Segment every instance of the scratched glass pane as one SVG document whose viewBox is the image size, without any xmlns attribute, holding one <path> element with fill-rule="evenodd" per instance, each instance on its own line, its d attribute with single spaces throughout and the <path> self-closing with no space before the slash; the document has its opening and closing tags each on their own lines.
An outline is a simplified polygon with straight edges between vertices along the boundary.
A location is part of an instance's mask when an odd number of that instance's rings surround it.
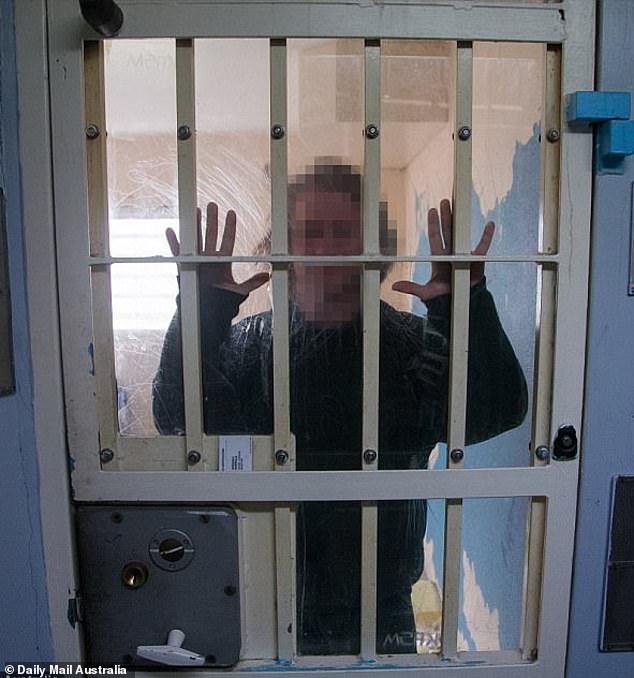
<svg viewBox="0 0 634 678">
<path fill-rule="evenodd" d="M 518 650 L 521 644 L 521 632 L 524 607 L 529 497 L 508 497 L 491 499 L 464 499 L 462 510 L 462 535 L 460 609 L 458 636 L 458 651 L 471 651 Z"/>
<path fill-rule="evenodd" d="M 444 554 L 444 523 L 445 501 L 441 499 L 386 501 L 378 502 L 377 601 L 376 654 L 435 654 L 441 651 L 443 566 Z M 435 467 L 442 455 L 441 450 L 435 450 L 430 459 L 430 466 Z"/>
<path fill-rule="evenodd" d="M 528 466 L 531 460 L 531 419 L 537 324 L 536 310 L 537 306 L 538 272 L 536 264 L 525 263 L 505 264 L 495 263 L 486 265 L 486 280 L 472 287 L 471 296 L 467 397 L 465 467 L 472 468 Z"/>
<path fill-rule="evenodd" d="M 381 48 L 381 198 L 387 204 L 388 218 L 388 232 L 381 231 L 383 253 L 391 255 L 426 255 L 430 253 L 427 232 L 427 217 L 429 209 L 439 207 L 441 199 L 451 198 L 454 172 L 453 121 L 456 43 L 448 41 L 412 40 L 382 40 Z M 404 277 L 415 280 L 420 273 L 414 265 L 407 263 L 396 263 L 387 277 L 385 289 L 389 290 L 391 283 Z M 403 305 L 407 300 L 401 295 L 395 295 L 394 301 Z"/>
<path fill-rule="evenodd" d="M 112 265 L 111 276 L 113 327 L 117 392 L 117 405 L 119 429 L 122 434 L 136 436 L 156 436 L 157 432 L 152 409 L 152 383 L 158 368 L 165 335 L 175 308 L 175 299 L 178 293 L 175 266 L 170 264 Z"/>
<path fill-rule="evenodd" d="M 211 201 L 217 203 L 222 216 L 229 210 L 235 210 L 238 224 L 234 249 L 235 255 L 252 255 L 261 253 L 262 246 L 270 237 L 270 136 L 269 39 L 196 39 L 194 43 L 196 81 L 196 149 L 198 204 L 203 208 Z"/>
<path fill-rule="evenodd" d="M 171 254 L 164 236 L 167 226 L 178 232 L 178 213 L 176 120 L 175 41 L 170 39 L 148 39 L 105 41 L 105 93 L 107 144 L 108 204 L 110 236 L 110 251 L 113 256 L 146 256 Z"/>
<path fill-rule="evenodd" d="M 364 119 L 363 88 L 363 40 L 343 39 L 293 39 L 287 41 L 288 143 L 289 173 L 294 174 L 303 171 L 319 158 L 338 158 L 341 163 L 360 166 L 363 158 L 363 137 L 361 133 Z"/>
<path fill-rule="evenodd" d="M 541 174 L 542 120 L 544 101 L 545 45 L 532 43 L 475 42 L 473 49 L 473 86 L 472 155 L 473 181 L 471 239 L 474 248 L 482 235 L 482 226 L 489 221 L 496 222 L 496 230 L 489 254 L 536 253 L 539 247 L 541 220 Z"/>
</svg>

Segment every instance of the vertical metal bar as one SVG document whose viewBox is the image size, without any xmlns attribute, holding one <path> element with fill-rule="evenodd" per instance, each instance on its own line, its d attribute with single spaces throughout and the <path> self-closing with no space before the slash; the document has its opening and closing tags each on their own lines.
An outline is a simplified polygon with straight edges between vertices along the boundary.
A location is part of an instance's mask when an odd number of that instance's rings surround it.
<svg viewBox="0 0 634 678">
<path fill-rule="evenodd" d="M 110 252 L 109 245 L 106 126 L 105 103 L 105 62 L 103 41 L 84 43 L 84 80 L 86 140 L 87 180 L 90 247 L 90 256 L 108 256 Z M 91 268 L 93 341 L 94 345 L 94 370 L 96 385 L 100 448 L 112 450 L 116 455 L 108 464 L 108 470 L 119 470 L 119 456 L 117 449 L 118 424 L 111 286 L 110 266 L 104 265 Z"/>
<path fill-rule="evenodd" d="M 551 130 L 561 130 L 561 49 L 557 46 L 547 46 L 545 53 L 544 107 L 542 138 L 541 168 L 542 176 L 542 227 L 540 231 L 540 252 L 553 253 L 557 250 L 559 209 L 560 145 L 547 133 Z M 541 267 L 538 288 L 538 311 L 539 325 L 537 329 L 534 380 L 533 439 L 533 452 L 541 448 L 548 448 L 550 437 L 554 328 L 557 270 Z M 528 520 L 528 557 L 526 577 L 526 604 L 523 633 L 522 651 L 526 660 L 536 657 L 541 588 L 544 536 L 547 504 L 543 498 L 532 498 Z M 548 463 L 547 458 L 539 458 L 534 453 L 530 464 L 540 466 Z"/>
<path fill-rule="evenodd" d="M 270 40 L 270 122 L 272 127 L 279 127 L 282 134 L 271 134 L 271 182 L 272 254 L 288 254 L 287 153 L 287 61 L 285 40 Z M 273 266 L 272 281 L 273 307 L 273 336 L 274 444 L 276 464 L 276 471 L 293 471 L 295 467 L 295 453 L 292 442 L 290 427 L 289 312 L 289 302 L 288 298 L 289 278 L 287 264 Z M 275 512 L 278 660 L 292 661 L 296 651 L 295 538 L 295 512 L 293 508 L 277 506 Z"/>
<path fill-rule="evenodd" d="M 379 373 L 380 296 L 380 268 L 366 264 L 363 273 L 363 401 L 362 424 L 362 469 L 373 470 L 378 469 Z M 366 130 L 364 151 L 363 198 L 363 247 L 366 254 L 380 254 L 379 219 L 380 177 L 380 136 L 372 134 L 372 126 L 380 130 L 381 98 L 380 81 L 381 67 L 380 42 L 367 40 L 365 46 L 365 120 Z M 377 569 L 378 518 L 377 504 L 362 506 L 361 601 L 361 654 L 364 659 L 371 659 L 376 655 Z M 375 452 L 367 455 L 365 451 Z"/>
<path fill-rule="evenodd" d="M 447 468 L 452 469 L 463 468 L 464 456 L 452 455 L 453 450 L 464 451 L 466 436 L 466 412 L 469 322 L 470 268 L 468 264 L 453 264 L 452 312 L 450 354 L 449 417 Z M 470 134 L 459 134 L 460 130 L 472 128 L 472 87 L 473 51 L 471 43 L 460 42 L 457 49 L 455 141 L 455 168 L 453 210 L 453 252 L 457 254 L 470 253 L 470 230 L 472 175 L 472 143 Z M 455 657 L 457 653 L 457 642 L 460 596 L 462 499 L 447 499 L 445 511 L 444 578 L 442 633 L 442 649 L 444 657 Z"/>
<path fill-rule="evenodd" d="M 177 133 L 178 137 L 178 194 L 181 255 L 198 255 L 197 200 L 196 181 L 195 104 L 194 44 L 192 39 L 178 39 L 176 44 Z M 180 306 L 182 341 L 184 399 L 186 436 L 186 454 L 194 450 L 203 455 L 203 428 L 198 280 L 197 265 L 181 264 L 180 269 Z M 203 463 L 186 467 L 193 471 L 204 471 L 207 465 Z"/>
</svg>

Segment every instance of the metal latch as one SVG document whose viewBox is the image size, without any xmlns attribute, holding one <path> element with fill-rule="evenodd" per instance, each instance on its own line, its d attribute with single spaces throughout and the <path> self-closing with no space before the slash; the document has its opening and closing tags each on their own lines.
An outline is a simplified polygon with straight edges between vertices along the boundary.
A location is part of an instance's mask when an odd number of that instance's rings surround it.
<svg viewBox="0 0 634 678">
<path fill-rule="evenodd" d="M 67 619 L 72 628 L 75 628 L 77 624 L 84 621 L 82 598 L 77 594 L 75 597 L 69 598 L 67 609 Z"/>
<path fill-rule="evenodd" d="M 630 92 L 579 91 L 569 95 L 566 108 L 567 122 L 574 128 L 590 125 L 596 125 L 596 154 L 597 162 L 596 169 L 599 174 L 624 174 L 624 157 L 634 154 L 634 121 L 630 120 L 631 109 Z"/>
<path fill-rule="evenodd" d="M 553 446 L 553 458 L 558 461 L 566 461 L 576 458 L 578 451 L 578 443 L 576 429 L 571 425 L 563 425 L 559 427 Z"/>
</svg>

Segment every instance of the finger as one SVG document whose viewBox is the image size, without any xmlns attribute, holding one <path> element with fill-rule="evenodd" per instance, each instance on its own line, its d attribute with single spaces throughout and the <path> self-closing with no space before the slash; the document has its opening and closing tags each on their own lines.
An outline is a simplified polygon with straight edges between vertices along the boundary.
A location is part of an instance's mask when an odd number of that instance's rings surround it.
<svg viewBox="0 0 634 678">
<path fill-rule="evenodd" d="M 453 221 L 451 203 L 448 199 L 442 199 L 440 205 L 440 213 L 442 233 L 446 251 L 451 253 L 452 249 Z"/>
<path fill-rule="evenodd" d="M 229 210 L 226 215 L 225 224 L 222 240 L 218 253 L 223 256 L 230 256 L 233 252 L 235 243 L 236 231 L 236 215 L 233 210 Z"/>
<path fill-rule="evenodd" d="M 259 273 L 239 284 L 239 289 L 241 293 L 247 295 L 256 289 L 264 285 L 269 282 L 270 278 L 270 274 L 265 272 L 263 273 Z"/>
<path fill-rule="evenodd" d="M 173 256 L 177 257 L 180 253 L 180 246 L 178 238 L 175 232 L 172 228 L 167 228 L 165 233 L 169 248 Z"/>
<path fill-rule="evenodd" d="M 430 247 L 430 251 L 432 255 L 441 254 L 443 253 L 443 245 L 440 228 L 440 221 L 438 212 L 435 208 L 431 208 L 428 213 L 428 236 Z"/>
<path fill-rule="evenodd" d="M 475 248 L 472 253 L 476 255 L 481 255 L 483 256 L 487 254 L 490 248 L 494 233 L 495 229 L 495 225 L 493 221 L 489 221 L 485 226 L 480 240 Z"/>
<path fill-rule="evenodd" d="M 207 204 L 206 218 L 205 243 L 203 253 L 207 255 L 212 255 L 216 253 L 218 230 L 218 205 L 212 201 Z"/>
</svg>

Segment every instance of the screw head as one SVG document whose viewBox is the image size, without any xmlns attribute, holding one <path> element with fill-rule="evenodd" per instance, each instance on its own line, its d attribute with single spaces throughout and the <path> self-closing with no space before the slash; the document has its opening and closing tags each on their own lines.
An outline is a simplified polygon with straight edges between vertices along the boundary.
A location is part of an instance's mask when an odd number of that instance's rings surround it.
<svg viewBox="0 0 634 678">
<path fill-rule="evenodd" d="M 366 126 L 365 131 L 365 136 L 369 139 L 376 139 L 379 135 L 379 127 L 375 124 L 371 123 Z"/>
<path fill-rule="evenodd" d="M 177 136 L 180 141 L 184 141 L 190 139 L 192 135 L 192 129 L 187 125 L 183 125 L 178 127 Z"/>
<path fill-rule="evenodd" d="M 375 450 L 371 449 L 366 449 L 363 454 L 363 458 L 365 463 L 367 464 L 371 464 L 375 462 L 377 458 L 377 453 Z"/>
<path fill-rule="evenodd" d="M 99 137 L 100 133 L 99 127 L 96 124 L 92 123 L 86 126 L 85 131 L 86 137 L 91 140 Z"/>
<path fill-rule="evenodd" d="M 228 596 L 232 596 L 236 594 L 237 592 L 237 587 L 232 585 L 229 585 L 224 588 L 224 594 Z"/>
<path fill-rule="evenodd" d="M 284 465 L 288 462 L 289 458 L 288 452 L 282 449 L 280 449 L 275 452 L 275 460 L 278 465 Z"/>
<path fill-rule="evenodd" d="M 550 128 L 552 129 L 549 129 L 546 135 L 547 140 L 551 143 L 554 143 L 560 140 L 560 133 L 558 129 L 554 128 Z"/>
<path fill-rule="evenodd" d="M 535 454 L 537 458 L 541 461 L 546 461 L 549 457 L 550 452 L 549 451 L 549 447 L 541 445 L 543 446 L 538 446 L 535 451 Z"/>
<path fill-rule="evenodd" d="M 464 452 L 462 449 L 456 448 L 452 450 L 451 449 L 450 455 L 451 461 L 454 463 L 460 463 L 464 458 Z"/>
<path fill-rule="evenodd" d="M 189 465 L 194 465 L 198 464 L 201 460 L 201 456 L 200 452 L 194 450 L 190 450 L 187 456 L 187 460 Z"/>
<path fill-rule="evenodd" d="M 105 448 L 100 451 L 99 455 L 100 457 L 100 461 L 105 464 L 111 462 L 114 458 L 114 451 L 108 448 Z"/>
<path fill-rule="evenodd" d="M 282 139 L 285 135 L 285 130 L 283 126 L 279 124 L 274 124 L 271 129 L 271 134 L 272 138 L 278 140 Z"/>
<path fill-rule="evenodd" d="M 460 127 L 458 131 L 458 138 L 463 141 L 469 140 L 472 134 L 472 131 L 470 127 L 465 125 L 465 126 Z"/>
</svg>

